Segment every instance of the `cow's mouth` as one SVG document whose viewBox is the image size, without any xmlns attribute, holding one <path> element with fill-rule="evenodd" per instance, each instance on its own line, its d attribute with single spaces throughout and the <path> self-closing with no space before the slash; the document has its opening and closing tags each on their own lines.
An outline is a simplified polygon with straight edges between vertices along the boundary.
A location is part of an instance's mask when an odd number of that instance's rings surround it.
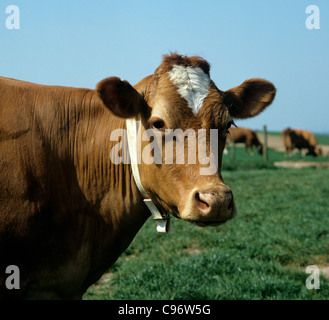
<svg viewBox="0 0 329 320">
<path fill-rule="evenodd" d="M 223 221 L 203 221 L 191 220 L 187 220 L 187 221 L 192 223 L 201 227 L 214 226 L 218 226 L 223 224 L 228 221 L 227 220 Z"/>
</svg>

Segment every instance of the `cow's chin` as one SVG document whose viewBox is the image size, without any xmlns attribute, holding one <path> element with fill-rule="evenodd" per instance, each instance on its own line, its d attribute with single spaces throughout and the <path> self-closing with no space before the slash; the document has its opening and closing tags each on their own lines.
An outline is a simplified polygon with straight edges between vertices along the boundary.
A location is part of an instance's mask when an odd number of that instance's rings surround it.
<svg viewBox="0 0 329 320">
<path fill-rule="evenodd" d="M 170 213 L 172 216 L 181 220 L 189 222 L 196 225 L 200 227 L 217 226 L 219 226 L 227 222 L 229 219 L 222 221 L 209 221 L 193 219 L 188 218 L 184 218 L 176 211 L 171 211 Z"/>
<path fill-rule="evenodd" d="M 161 209 L 165 212 L 169 213 L 172 216 L 181 220 L 186 221 L 201 227 L 215 226 L 219 226 L 225 223 L 235 217 L 236 213 L 236 209 L 234 205 L 234 210 L 229 214 L 221 215 L 219 218 L 217 214 L 213 215 L 212 219 L 209 217 L 203 216 L 199 214 L 201 212 L 194 212 L 197 210 L 188 208 L 185 210 L 179 211 L 180 208 L 175 206 L 170 206 L 164 203 L 162 203 Z"/>
</svg>

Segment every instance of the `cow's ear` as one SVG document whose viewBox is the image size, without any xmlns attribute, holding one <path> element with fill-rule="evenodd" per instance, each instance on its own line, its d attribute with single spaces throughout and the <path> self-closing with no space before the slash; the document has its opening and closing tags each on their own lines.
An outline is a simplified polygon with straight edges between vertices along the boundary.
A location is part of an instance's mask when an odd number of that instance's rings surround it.
<svg viewBox="0 0 329 320">
<path fill-rule="evenodd" d="M 242 119 L 256 116 L 266 108 L 274 99 L 276 92 L 274 85 L 270 82 L 266 80 L 260 79 L 249 79 L 244 82 L 240 85 L 226 91 L 225 90 L 224 103 L 228 106 L 230 114 L 233 118 L 238 118 Z"/>
<path fill-rule="evenodd" d="M 96 87 L 96 91 L 106 107 L 112 111 L 116 115 L 123 118 L 128 118 L 137 116 L 141 111 L 143 104 L 145 104 L 143 97 L 126 81 L 121 81 L 121 79 L 117 77 L 110 77 L 99 82 Z"/>
</svg>

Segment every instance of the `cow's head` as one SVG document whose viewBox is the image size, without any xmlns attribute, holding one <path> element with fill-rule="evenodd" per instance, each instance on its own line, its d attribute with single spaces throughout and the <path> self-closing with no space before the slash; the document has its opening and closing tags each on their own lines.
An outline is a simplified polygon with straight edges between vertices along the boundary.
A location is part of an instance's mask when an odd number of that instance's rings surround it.
<svg viewBox="0 0 329 320">
<path fill-rule="evenodd" d="M 313 157 L 322 156 L 323 154 L 322 148 L 317 145 L 315 146 L 310 146 L 308 152 L 307 151 L 306 155 L 312 155 Z"/>
<path fill-rule="evenodd" d="M 182 219 L 201 225 L 215 225 L 223 223 L 235 216 L 236 212 L 232 191 L 224 182 L 220 172 L 222 155 L 227 134 L 234 118 L 247 118 L 255 116 L 273 101 L 276 90 L 272 83 L 261 79 L 250 79 L 238 86 L 226 91 L 219 90 L 210 78 L 208 62 L 199 57 L 187 57 L 174 54 L 164 57 L 163 61 L 151 76 L 146 77 L 133 87 L 129 83 L 118 78 L 109 78 L 100 82 L 96 89 L 103 102 L 115 115 L 125 118 L 134 117 L 141 121 L 141 134 L 154 132 L 157 139 L 142 142 L 143 155 L 158 153 L 156 163 L 142 160 L 139 169 L 143 186 L 160 209 Z M 183 134 L 174 136 L 175 131 Z M 158 148 L 154 148 L 154 140 Z M 190 137 L 192 142 L 189 146 Z"/>
<path fill-rule="evenodd" d="M 263 155 L 263 146 L 260 142 L 257 146 L 257 150 L 259 154 L 259 155 Z"/>
<path fill-rule="evenodd" d="M 317 145 L 315 148 L 315 152 L 317 156 L 323 156 L 323 152 L 322 148 Z"/>
</svg>

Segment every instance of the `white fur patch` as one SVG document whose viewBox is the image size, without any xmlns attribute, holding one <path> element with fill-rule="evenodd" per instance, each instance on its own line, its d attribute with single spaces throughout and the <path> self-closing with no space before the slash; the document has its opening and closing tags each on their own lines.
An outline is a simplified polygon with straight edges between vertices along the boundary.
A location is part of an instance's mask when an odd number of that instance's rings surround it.
<svg viewBox="0 0 329 320">
<path fill-rule="evenodd" d="M 170 79 L 173 83 L 178 89 L 179 94 L 187 101 L 189 106 L 195 114 L 196 114 L 201 107 L 205 98 L 207 97 L 210 83 L 210 79 L 208 75 L 200 68 L 185 67 L 178 65 L 174 65 L 169 72 Z"/>
</svg>

